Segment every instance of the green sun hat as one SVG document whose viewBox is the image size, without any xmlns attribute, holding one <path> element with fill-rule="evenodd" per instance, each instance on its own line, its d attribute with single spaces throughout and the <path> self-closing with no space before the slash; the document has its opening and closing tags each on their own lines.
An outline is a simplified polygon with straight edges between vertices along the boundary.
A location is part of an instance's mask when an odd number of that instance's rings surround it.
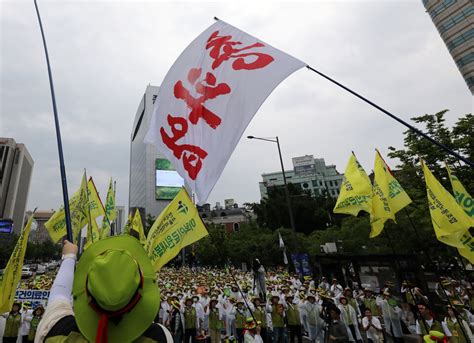
<svg viewBox="0 0 474 343">
<path fill-rule="evenodd" d="M 107 335 L 109 342 L 132 342 L 144 333 L 152 323 L 158 312 L 160 305 L 160 293 L 156 281 L 155 272 L 145 251 L 137 239 L 128 235 L 109 237 L 94 243 L 87 249 L 81 257 L 76 269 L 73 288 L 74 310 L 77 324 L 80 331 L 88 341 L 95 342 L 97 336 Z"/>
<path fill-rule="evenodd" d="M 439 331 L 432 330 L 431 332 L 430 330 L 428 335 L 424 335 L 423 339 L 425 343 L 431 343 L 444 342 L 446 341 L 446 337 L 445 334 Z"/>
</svg>

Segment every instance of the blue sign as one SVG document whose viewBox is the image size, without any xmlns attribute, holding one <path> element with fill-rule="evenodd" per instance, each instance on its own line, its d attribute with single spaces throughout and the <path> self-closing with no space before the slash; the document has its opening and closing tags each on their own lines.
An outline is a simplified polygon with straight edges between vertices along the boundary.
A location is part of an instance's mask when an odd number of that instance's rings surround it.
<svg viewBox="0 0 474 343">
<path fill-rule="evenodd" d="M 291 258 L 293 263 L 295 267 L 296 272 L 303 276 L 303 277 L 312 275 L 312 271 L 311 269 L 309 256 L 306 252 L 301 254 L 291 254 Z"/>
</svg>

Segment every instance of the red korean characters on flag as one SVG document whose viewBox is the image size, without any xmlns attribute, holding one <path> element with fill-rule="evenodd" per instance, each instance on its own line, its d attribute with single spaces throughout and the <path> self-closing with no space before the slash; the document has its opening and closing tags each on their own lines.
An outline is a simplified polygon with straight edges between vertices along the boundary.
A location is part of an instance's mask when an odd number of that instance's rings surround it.
<svg viewBox="0 0 474 343">
<path fill-rule="evenodd" d="M 182 53 L 168 72 L 160 88 L 153 112 L 149 130 L 145 138 L 145 143 L 152 144 L 168 159 L 196 194 L 199 203 L 204 203 L 218 179 L 244 131 L 259 108 L 275 87 L 290 74 L 307 64 L 277 49 L 222 21 L 218 20 L 194 40 Z"/>
</svg>

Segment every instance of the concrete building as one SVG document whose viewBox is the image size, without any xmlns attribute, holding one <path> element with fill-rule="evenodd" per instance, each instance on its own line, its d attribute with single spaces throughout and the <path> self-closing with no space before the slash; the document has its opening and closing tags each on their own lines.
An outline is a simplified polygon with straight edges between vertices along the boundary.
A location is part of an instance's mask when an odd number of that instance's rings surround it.
<svg viewBox="0 0 474 343">
<path fill-rule="evenodd" d="M 151 119 L 153 107 L 156 100 L 159 88 L 157 87 L 148 85 L 138 108 L 133 125 L 131 136 L 130 159 L 129 190 L 129 211 L 135 213 L 135 209 L 138 208 L 144 221 L 148 213 L 154 217 L 158 216 L 174 197 L 181 187 L 168 187 L 167 180 L 162 179 L 168 176 L 174 181 L 181 179 L 177 173 L 173 171 L 171 164 L 158 152 L 154 145 L 145 144 L 143 141 L 149 127 Z"/>
<path fill-rule="evenodd" d="M 51 217 L 55 211 L 53 210 L 37 210 L 34 214 L 34 222 L 36 222 L 36 227 L 33 231 L 33 225 L 29 237 L 29 241 L 35 244 L 39 244 L 51 239 L 50 238 L 49 233 L 44 225 Z M 31 216 L 32 212 L 27 210 L 26 215 L 27 217 Z"/>
<path fill-rule="evenodd" d="M 125 225 L 127 218 L 128 214 L 125 213 L 125 206 L 116 206 L 117 217 L 116 220 L 116 226 L 115 230 L 116 234 L 121 234 Z"/>
<path fill-rule="evenodd" d="M 293 170 L 285 170 L 287 182 L 299 187 L 303 190 L 310 191 L 313 196 L 323 195 L 326 190 L 329 197 L 338 198 L 340 188 L 343 180 L 344 174 L 340 174 L 336 169 L 336 165 L 326 165 L 323 158 L 314 158 L 312 154 L 299 157 L 292 158 L 293 166 Z M 262 199 L 267 196 L 267 191 L 268 187 L 284 187 L 283 173 L 279 170 L 278 172 L 266 173 L 262 174 L 262 182 L 259 182 L 260 191 Z"/>
<path fill-rule="evenodd" d="M 452 57 L 472 94 L 474 95 L 474 2 L 471 0 L 422 0 L 427 12 L 430 16 L 439 33 L 444 41 Z"/>
<path fill-rule="evenodd" d="M 34 162 L 25 145 L 20 143 L 17 144 L 13 138 L 0 138 L 0 218 L 13 219 L 13 232 L 18 235 L 23 227 L 25 214 Z"/>
<path fill-rule="evenodd" d="M 211 223 L 224 226 L 227 233 L 238 232 L 242 224 L 247 223 L 255 216 L 244 208 L 238 206 L 238 204 L 234 202 L 234 199 L 226 199 L 224 202 L 226 207 L 222 207 L 218 201 L 215 207 L 211 209 L 211 205 L 207 203 L 202 206 L 197 205 L 198 212 L 202 220 L 206 223 Z"/>
</svg>

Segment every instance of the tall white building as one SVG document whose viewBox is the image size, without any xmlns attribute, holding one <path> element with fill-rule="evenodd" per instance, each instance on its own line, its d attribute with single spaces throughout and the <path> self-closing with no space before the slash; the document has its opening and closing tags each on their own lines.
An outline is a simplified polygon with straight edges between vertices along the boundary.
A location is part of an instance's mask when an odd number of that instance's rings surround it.
<svg viewBox="0 0 474 343">
<path fill-rule="evenodd" d="M 157 150 L 154 145 L 144 143 L 143 141 L 149 127 L 154 105 L 157 100 L 159 87 L 148 85 L 145 92 L 140 102 L 133 125 L 131 136 L 130 161 L 129 188 L 129 210 L 134 213 L 136 208 L 139 209 L 143 222 L 148 214 L 156 218 L 175 196 L 181 187 L 180 183 L 184 182 L 174 170 L 169 161 L 164 158 Z"/>
<path fill-rule="evenodd" d="M 293 170 L 285 170 L 285 174 L 287 182 L 299 187 L 306 191 L 310 191 L 313 196 L 323 195 L 326 190 L 329 197 L 338 198 L 340 188 L 345 174 L 340 174 L 336 169 L 336 165 L 326 165 L 323 158 L 316 158 L 312 155 L 306 155 L 304 156 L 292 158 L 293 166 Z M 277 172 L 267 173 L 262 174 L 262 182 L 259 183 L 261 198 L 267 197 L 267 187 L 284 186 L 282 170 Z"/>
<path fill-rule="evenodd" d="M 20 143 L 16 143 L 13 138 L 0 138 L 0 218 L 13 220 L 13 232 L 18 235 L 23 227 L 30 185 L 34 162 L 25 145 Z"/>
</svg>

